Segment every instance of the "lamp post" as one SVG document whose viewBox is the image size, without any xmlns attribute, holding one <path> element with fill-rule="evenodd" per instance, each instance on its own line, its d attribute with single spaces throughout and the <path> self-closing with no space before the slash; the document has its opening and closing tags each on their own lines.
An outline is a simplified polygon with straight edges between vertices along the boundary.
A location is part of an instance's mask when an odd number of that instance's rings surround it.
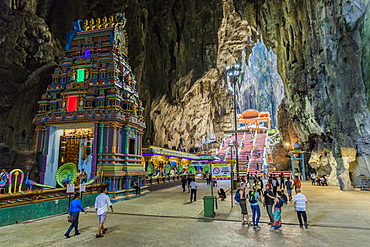
<svg viewBox="0 0 370 247">
<path fill-rule="evenodd" d="M 235 145 L 234 144 L 235 148 L 236 159 L 235 157 L 236 163 L 236 176 L 238 180 L 239 176 L 239 168 L 238 151 L 238 147 L 239 147 L 237 139 L 237 135 L 238 125 L 236 109 L 237 109 L 236 98 L 236 84 L 239 79 L 239 77 L 241 73 L 241 64 L 242 63 L 238 62 L 233 66 L 227 65 L 226 68 L 227 77 L 229 77 L 232 83 L 233 87 L 233 95 L 234 113 L 234 117 Z"/>
</svg>

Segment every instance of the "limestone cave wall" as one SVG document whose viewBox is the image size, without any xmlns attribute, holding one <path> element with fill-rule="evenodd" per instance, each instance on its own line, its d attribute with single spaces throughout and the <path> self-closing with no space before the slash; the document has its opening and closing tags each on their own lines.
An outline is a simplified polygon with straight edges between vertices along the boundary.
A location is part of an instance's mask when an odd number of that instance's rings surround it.
<svg viewBox="0 0 370 247">
<path fill-rule="evenodd" d="M 237 10 L 250 25 L 261 31 L 265 43 L 274 50 L 278 57 L 278 70 L 284 82 L 286 97 L 285 111 L 297 130 L 290 128 L 285 128 L 285 137 L 289 136 L 291 129 L 294 135 L 299 134 L 299 139 L 309 151 L 318 147 L 319 140 L 329 144 L 331 152 L 318 152 L 333 155 L 335 162 L 335 172 L 341 189 L 352 189 L 349 166 L 351 166 L 355 175 L 369 175 L 369 125 L 365 124 L 369 121 L 368 98 L 368 65 L 369 55 L 366 44 L 369 40 L 368 27 L 368 18 L 369 12 L 368 1 L 355 0 L 351 1 L 336 1 L 317 0 L 313 1 L 285 1 L 281 2 L 271 1 L 238 1 Z"/>
<path fill-rule="evenodd" d="M 285 142 L 292 144 L 296 141 L 301 142 L 305 150 L 316 152 L 320 156 L 312 160 L 312 164 L 327 157 L 326 164 L 330 164 L 333 183 L 338 183 L 342 189 L 351 189 L 350 171 L 354 176 L 361 174 L 369 175 L 369 114 L 367 93 L 370 89 L 369 49 L 366 45 L 370 38 L 368 1 L 362 0 L 335 1 L 321 0 L 284 1 L 220 0 L 199 1 L 159 0 L 154 1 L 134 0 L 90 1 L 86 0 L 5 0 L 0 2 L 0 50 L 3 59 L 0 64 L 0 140 L 12 153 L 14 149 L 33 152 L 34 138 L 32 119 L 37 110 L 37 102 L 51 79 L 51 74 L 63 54 L 65 36 L 72 28 L 72 22 L 78 19 L 96 18 L 118 12 L 126 12 L 130 62 L 138 83 L 139 96 L 143 100 L 147 125 L 144 143 L 162 146 L 177 146 L 181 138 L 185 139 L 186 148 L 197 146 L 202 138 L 212 132 L 218 138 L 222 138 L 224 130 L 232 128 L 233 120 L 232 92 L 225 76 L 225 65 L 234 63 L 242 58 L 242 50 L 246 51 L 247 61 L 258 38 L 277 55 L 277 68 L 284 86 L 284 99 L 279 109 L 278 124 Z M 280 94 L 269 99 L 276 110 L 282 98 Z M 246 100 L 245 91 L 240 91 L 238 97 Z"/>
</svg>

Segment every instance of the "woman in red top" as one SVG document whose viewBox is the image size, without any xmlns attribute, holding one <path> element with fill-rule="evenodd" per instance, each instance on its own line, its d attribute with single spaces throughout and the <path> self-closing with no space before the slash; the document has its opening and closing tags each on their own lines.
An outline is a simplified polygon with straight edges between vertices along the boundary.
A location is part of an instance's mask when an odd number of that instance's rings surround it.
<svg viewBox="0 0 370 247">
<path fill-rule="evenodd" d="M 296 191 L 296 189 L 301 187 L 301 182 L 298 176 L 295 176 L 295 178 L 293 182 L 295 189 Z"/>
</svg>

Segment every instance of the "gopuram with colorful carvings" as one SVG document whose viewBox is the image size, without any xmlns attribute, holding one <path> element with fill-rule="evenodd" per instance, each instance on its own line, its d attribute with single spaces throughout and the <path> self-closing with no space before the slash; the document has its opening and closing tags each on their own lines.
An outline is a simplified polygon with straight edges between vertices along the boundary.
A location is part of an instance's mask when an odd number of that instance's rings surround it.
<svg viewBox="0 0 370 247">
<path fill-rule="evenodd" d="M 117 14 L 113 16 L 75 22 L 73 31 L 68 33 L 65 51 L 65 57 L 52 74 L 52 82 L 48 86 L 39 103 L 39 109 L 33 121 L 37 130 L 36 147 L 40 155 L 39 159 L 40 171 L 40 183 L 51 186 L 56 186 L 59 182 L 57 172 L 61 173 L 60 180 L 76 179 L 76 175 L 71 172 L 84 169 L 88 175 L 88 180 L 95 180 L 100 173 L 102 181 L 109 184 L 109 195 L 115 198 L 126 193 L 130 188 L 131 183 L 135 178 L 141 187 L 145 186 L 145 167 L 143 163 L 141 150 L 142 144 L 142 135 L 146 126 L 143 117 L 143 107 L 137 92 L 135 79 L 128 61 L 128 39 L 125 29 L 126 17 L 122 14 Z"/>
</svg>

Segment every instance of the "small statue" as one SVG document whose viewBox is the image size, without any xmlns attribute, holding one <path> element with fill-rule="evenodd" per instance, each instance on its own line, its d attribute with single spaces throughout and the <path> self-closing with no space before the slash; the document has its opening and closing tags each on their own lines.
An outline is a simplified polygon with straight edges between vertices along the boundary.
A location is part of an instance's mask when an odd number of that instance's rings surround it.
<svg viewBox="0 0 370 247">
<path fill-rule="evenodd" d="M 108 23 L 108 27 L 113 27 L 114 26 L 114 22 L 115 20 L 114 16 L 109 16 Z"/>
<path fill-rule="evenodd" d="M 77 75 L 76 71 L 74 69 L 72 70 L 71 81 L 74 81 L 76 79 L 76 75 Z"/>
<path fill-rule="evenodd" d="M 86 18 L 86 20 L 84 20 L 84 29 L 85 31 L 90 30 L 91 30 L 91 28 L 89 24 L 89 22 Z"/>
<path fill-rule="evenodd" d="M 101 26 L 101 22 L 100 18 L 97 18 L 96 21 L 96 29 L 100 29 L 102 25 Z"/>
<path fill-rule="evenodd" d="M 95 28 L 96 28 L 94 19 L 92 17 L 92 20 L 91 18 L 89 22 L 91 30 L 95 30 Z"/>
<path fill-rule="evenodd" d="M 108 20 L 106 16 L 105 15 L 102 19 L 102 28 L 104 28 L 108 27 Z"/>
</svg>

